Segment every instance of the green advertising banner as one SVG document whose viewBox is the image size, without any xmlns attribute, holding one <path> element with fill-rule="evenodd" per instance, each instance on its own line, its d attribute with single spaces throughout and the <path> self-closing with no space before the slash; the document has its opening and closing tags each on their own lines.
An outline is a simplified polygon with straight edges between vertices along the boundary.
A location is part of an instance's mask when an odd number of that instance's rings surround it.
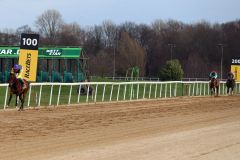
<svg viewBox="0 0 240 160">
<path fill-rule="evenodd" d="M 38 51 L 39 54 L 38 55 L 39 58 L 44 58 L 48 59 L 53 58 L 59 59 L 64 58 L 70 59 L 79 58 L 81 54 L 82 48 L 39 48 Z M 20 48 L 18 47 L 0 47 L 0 58 L 18 58 L 20 50 Z"/>
</svg>

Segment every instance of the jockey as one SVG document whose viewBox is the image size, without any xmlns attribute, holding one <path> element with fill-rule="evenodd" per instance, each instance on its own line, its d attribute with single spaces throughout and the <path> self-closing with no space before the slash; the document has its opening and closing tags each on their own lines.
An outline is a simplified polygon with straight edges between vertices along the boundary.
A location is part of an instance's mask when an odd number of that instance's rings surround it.
<svg viewBox="0 0 240 160">
<path fill-rule="evenodd" d="M 209 77 L 211 78 L 215 78 L 216 80 L 218 76 L 216 71 L 212 70 L 214 71 L 210 72 Z"/>
<path fill-rule="evenodd" d="M 15 64 L 13 67 L 13 71 L 17 79 L 19 79 L 19 80 L 22 85 L 22 89 L 25 89 L 26 87 L 25 83 L 24 82 L 23 77 L 22 66 L 18 64 Z"/>
<path fill-rule="evenodd" d="M 234 74 L 230 71 L 227 75 L 228 79 L 230 80 L 234 79 Z"/>
</svg>

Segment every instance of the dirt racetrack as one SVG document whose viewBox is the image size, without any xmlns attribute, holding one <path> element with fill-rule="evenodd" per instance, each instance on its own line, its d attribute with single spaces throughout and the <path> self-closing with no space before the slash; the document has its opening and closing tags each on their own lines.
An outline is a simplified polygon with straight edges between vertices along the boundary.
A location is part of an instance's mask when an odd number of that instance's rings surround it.
<svg viewBox="0 0 240 160">
<path fill-rule="evenodd" d="M 15 110 L 0 111 L 0 160 L 124 160 L 229 160 L 240 160 L 240 96 L 224 96 L 215 98 L 207 97 L 201 97 L 189 98 L 185 97 L 161 100 L 143 101 L 106 104 L 86 105 L 39 109 L 28 109 L 23 112 L 19 112 Z"/>
</svg>

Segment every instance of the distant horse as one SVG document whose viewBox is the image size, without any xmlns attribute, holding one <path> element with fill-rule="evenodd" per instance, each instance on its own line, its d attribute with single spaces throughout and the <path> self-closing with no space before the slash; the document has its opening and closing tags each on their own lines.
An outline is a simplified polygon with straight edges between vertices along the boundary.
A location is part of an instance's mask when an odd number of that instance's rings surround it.
<svg viewBox="0 0 240 160">
<path fill-rule="evenodd" d="M 29 89 L 29 81 L 28 83 L 25 79 L 24 82 L 26 86 L 25 90 L 24 88 L 23 90 L 22 85 L 20 81 L 15 75 L 13 72 L 11 72 L 9 78 L 9 82 L 10 94 L 8 102 L 8 107 L 11 101 L 13 93 L 14 94 L 16 95 L 16 100 L 15 105 L 17 108 L 18 98 L 19 98 L 21 102 L 21 107 L 20 105 L 19 111 L 22 110 L 23 110 L 24 102 L 24 100 Z"/>
<path fill-rule="evenodd" d="M 219 86 L 220 84 L 219 79 L 213 78 L 212 77 L 209 83 L 210 90 L 211 92 L 211 96 L 214 95 L 214 96 L 218 96 L 219 90 Z"/>
<path fill-rule="evenodd" d="M 227 94 L 229 95 L 233 95 L 233 91 L 235 86 L 235 79 L 231 78 L 232 79 L 227 79 L 226 83 L 227 89 Z"/>
</svg>

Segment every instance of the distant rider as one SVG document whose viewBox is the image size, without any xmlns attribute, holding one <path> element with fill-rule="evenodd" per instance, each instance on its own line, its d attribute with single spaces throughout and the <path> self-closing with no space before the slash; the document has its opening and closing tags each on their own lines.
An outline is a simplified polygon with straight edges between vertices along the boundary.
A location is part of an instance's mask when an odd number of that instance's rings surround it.
<svg viewBox="0 0 240 160">
<path fill-rule="evenodd" d="M 228 71 L 227 78 L 230 80 L 234 80 L 234 74 L 230 71 L 229 73 Z"/>
<path fill-rule="evenodd" d="M 19 79 L 20 82 L 22 86 L 22 89 L 25 89 L 26 87 L 25 83 L 24 82 L 23 77 L 22 66 L 18 64 L 15 64 L 13 67 L 13 71 L 17 79 Z"/>
</svg>

